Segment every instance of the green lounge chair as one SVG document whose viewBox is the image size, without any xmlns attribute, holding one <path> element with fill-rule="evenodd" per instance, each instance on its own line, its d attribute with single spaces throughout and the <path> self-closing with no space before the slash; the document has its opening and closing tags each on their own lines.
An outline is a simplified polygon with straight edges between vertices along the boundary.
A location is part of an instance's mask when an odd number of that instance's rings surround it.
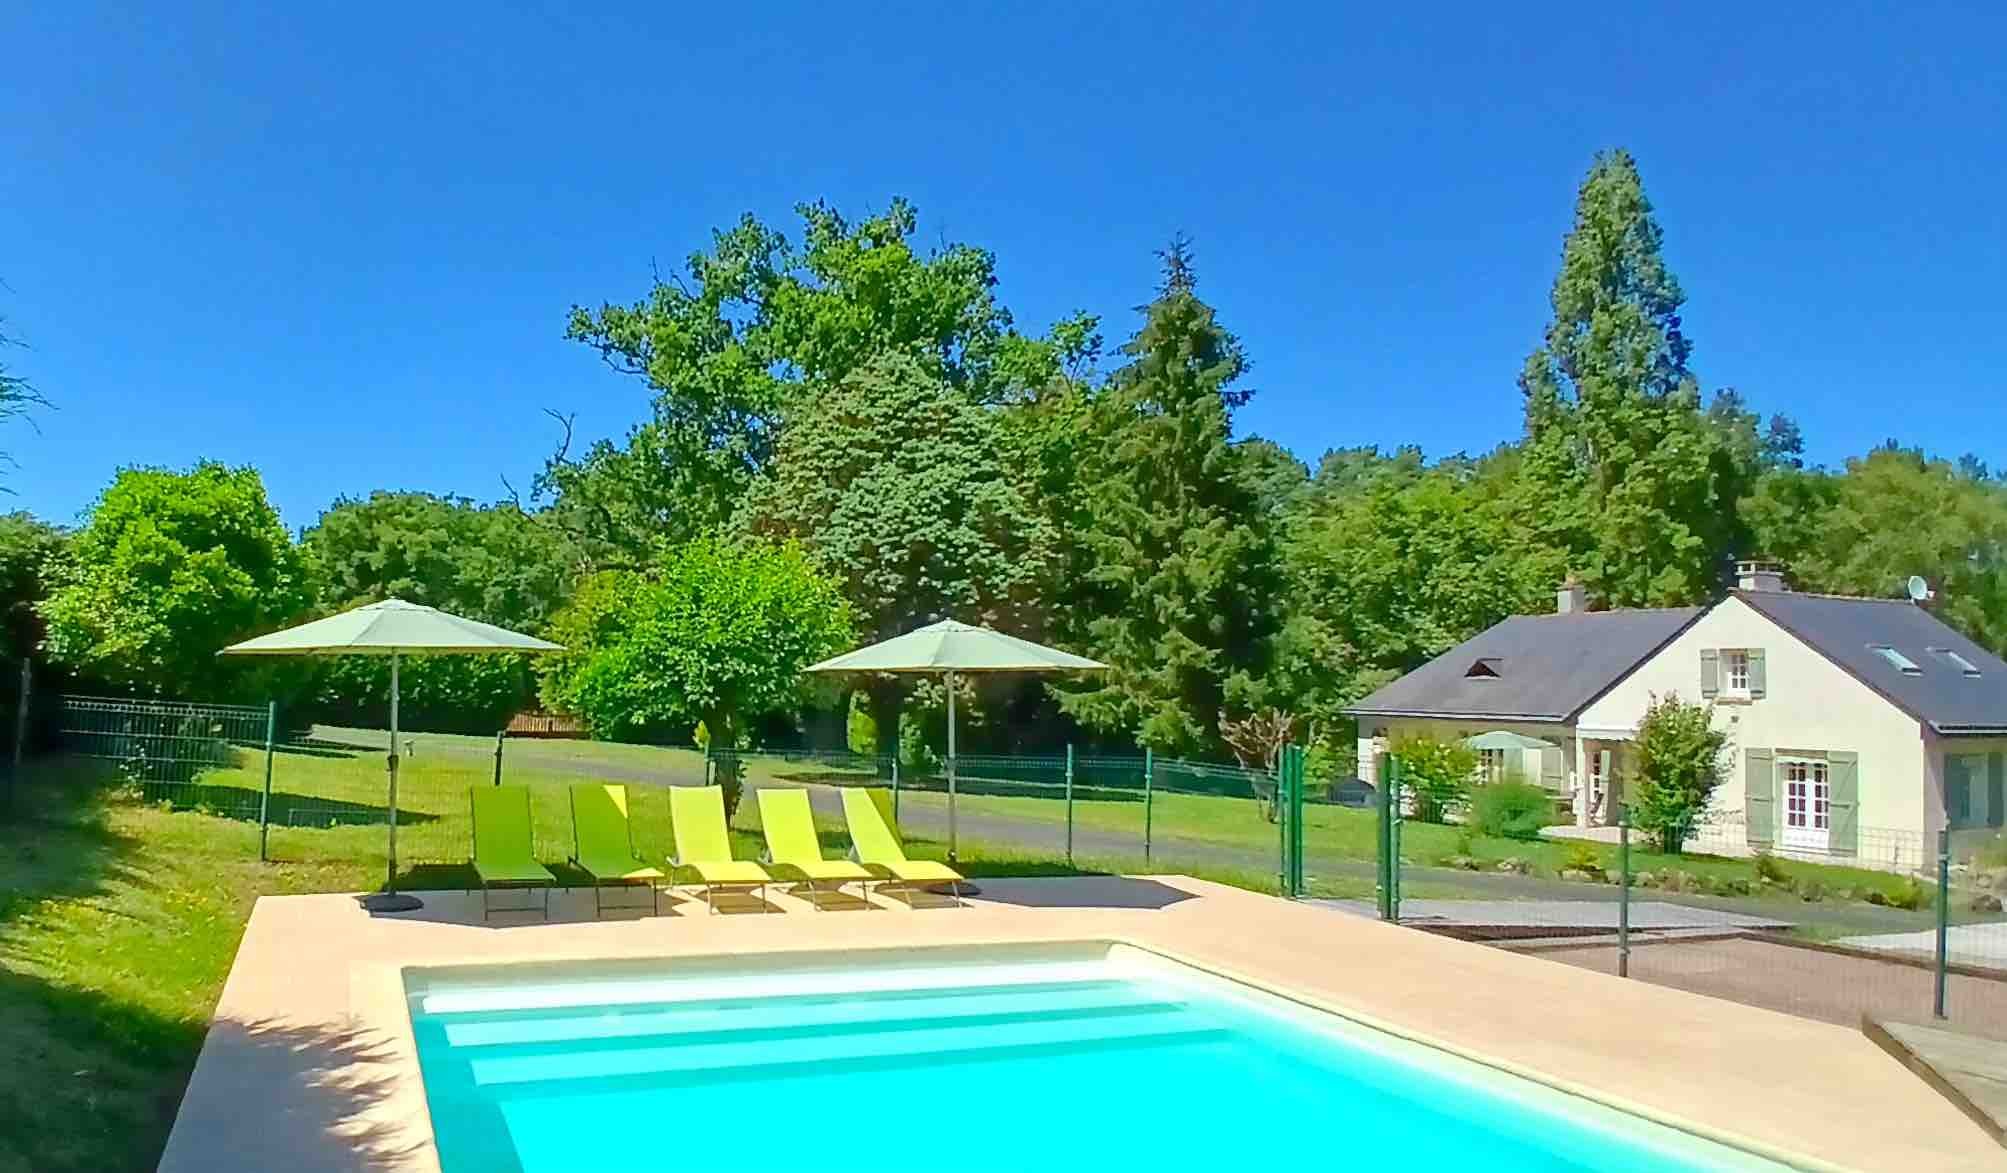
<svg viewBox="0 0 2007 1173">
<path fill-rule="evenodd" d="M 633 846 L 627 786 L 620 784 L 586 783 L 569 786 L 575 849 L 570 861 L 593 877 L 596 918 L 603 913 L 602 892 L 607 887 L 645 886 L 652 895 L 655 913 L 660 914 L 658 882 L 666 877 L 662 870 L 644 864 L 636 855 Z"/>
<path fill-rule="evenodd" d="M 889 790 L 872 788 L 847 788 L 842 791 L 846 818 L 852 839 L 854 860 L 877 876 L 895 881 L 908 891 L 909 906 L 911 902 L 910 888 L 920 885 L 945 883 L 950 887 L 958 905 L 963 903 L 959 887 L 965 877 L 945 864 L 928 860 L 914 860 L 907 857 L 892 819 Z"/>
<path fill-rule="evenodd" d="M 669 790 L 675 854 L 670 861 L 672 869 L 685 868 L 696 872 L 706 891 L 707 909 L 715 913 L 714 893 L 717 889 L 758 890 L 764 907 L 766 886 L 772 881 L 768 872 L 758 864 L 732 858 L 721 788 L 712 786 L 688 787 L 670 786 Z"/>
<path fill-rule="evenodd" d="M 482 885 L 484 921 L 490 915 L 489 894 L 492 889 L 543 889 L 542 913 L 548 921 L 550 888 L 555 884 L 555 876 L 534 858 L 529 789 L 521 786 L 470 786 L 473 851 L 472 866 Z M 528 906 L 504 911 L 529 911 Z"/>
<path fill-rule="evenodd" d="M 758 804 L 766 846 L 766 862 L 776 873 L 786 877 L 799 875 L 808 888 L 813 907 L 820 912 L 820 885 L 829 884 L 839 894 L 843 883 L 855 881 L 863 885 L 866 897 L 873 874 L 858 863 L 847 860 L 828 860 L 822 856 L 807 792 L 799 789 L 760 789 L 758 793 Z"/>
</svg>

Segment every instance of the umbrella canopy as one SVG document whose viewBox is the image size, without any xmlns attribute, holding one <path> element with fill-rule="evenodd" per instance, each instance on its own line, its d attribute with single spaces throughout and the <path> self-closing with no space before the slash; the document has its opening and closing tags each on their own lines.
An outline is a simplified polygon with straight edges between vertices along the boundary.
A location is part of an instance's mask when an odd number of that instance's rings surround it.
<svg viewBox="0 0 2007 1173">
<path fill-rule="evenodd" d="M 1007 672 L 1056 672 L 1106 669 L 1106 664 L 981 627 L 945 620 L 810 666 L 806 671 L 822 673 L 853 673 L 937 674 L 945 677 L 948 715 L 947 775 L 948 793 L 949 859 L 956 858 L 956 823 L 957 769 L 954 677 L 961 674 Z"/>
<path fill-rule="evenodd" d="M 396 854 L 399 709 L 399 658 L 403 653 L 458 654 L 559 651 L 561 645 L 496 626 L 393 598 L 231 645 L 218 653 L 229 655 L 373 655 L 390 657 L 388 788 L 388 873 L 385 893 L 371 898 L 373 911 L 402 911 L 420 907 L 418 899 L 396 892 L 397 858 Z"/>
<path fill-rule="evenodd" d="M 805 670 L 812 672 L 872 672 L 918 674 L 993 672 L 1043 672 L 1106 669 L 1105 664 L 982 627 L 943 620 L 908 633 L 820 662 Z"/>
<path fill-rule="evenodd" d="M 1552 743 L 1536 738 L 1507 731 L 1500 730 L 1488 732 L 1463 739 L 1463 744 L 1472 749 L 1483 750 L 1542 750 L 1559 748 Z"/>
<path fill-rule="evenodd" d="M 535 637 L 393 598 L 231 645 L 221 654 L 240 655 L 390 655 L 407 652 L 424 652 L 430 654 L 467 654 L 501 652 L 540 652 L 561 650 L 559 645 Z"/>
</svg>

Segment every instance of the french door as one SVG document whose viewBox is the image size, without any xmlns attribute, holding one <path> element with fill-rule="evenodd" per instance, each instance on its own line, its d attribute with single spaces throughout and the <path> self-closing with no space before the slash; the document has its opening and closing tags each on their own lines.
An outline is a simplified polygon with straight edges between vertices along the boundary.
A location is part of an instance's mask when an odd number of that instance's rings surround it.
<svg viewBox="0 0 2007 1173">
<path fill-rule="evenodd" d="M 1783 796 L 1782 845 L 1788 849 L 1826 851 L 1830 845 L 1830 788 L 1827 762 L 1822 760 L 1786 758 L 1779 763 Z"/>
</svg>

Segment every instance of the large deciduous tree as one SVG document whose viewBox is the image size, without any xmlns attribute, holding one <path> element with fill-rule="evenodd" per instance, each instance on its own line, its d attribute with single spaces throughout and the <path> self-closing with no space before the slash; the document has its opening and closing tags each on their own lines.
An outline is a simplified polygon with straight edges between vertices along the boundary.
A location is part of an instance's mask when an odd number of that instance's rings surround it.
<svg viewBox="0 0 2007 1173">
<path fill-rule="evenodd" d="M 78 672 L 133 691 L 202 700 L 237 695 L 261 671 L 215 654 L 228 644 L 300 618 L 313 603 L 304 560 L 273 508 L 256 469 L 204 461 L 185 473 L 149 467 L 122 469 L 94 506 L 64 555 L 52 564 L 50 596 L 41 604 L 50 658 Z"/>
<path fill-rule="evenodd" d="M 802 237 L 798 244 L 749 215 L 688 260 L 683 275 L 657 284 L 640 303 L 573 309 L 568 335 L 596 349 L 614 369 L 645 379 L 652 395 L 652 412 L 620 445 L 603 441 L 578 456 L 563 450 L 545 469 L 539 487 L 557 494 L 557 513 L 590 538 L 601 560 L 641 563 L 653 542 L 709 532 L 732 515 L 742 492 L 768 469 L 788 417 L 804 395 L 831 386 L 883 354 L 909 354 L 932 375 L 979 403 L 1000 400 L 1009 389 L 1049 379 L 1091 335 L 1091 321 L 1078 315 L 1057 327 L 1050 342 L 1023 337 L 994 295 L 995 263 L 988 251 L 959 243 L 925 254 L 912 246 L 918 215 L 905 200 L 894 200 L 885 212 L 853 223 L 824 203 L 801 205 Z"/>
<path fill-rule="evenodd" d="M 840 579 L 867 640 L 887 639 L 938 618 L 955 618 L 1037 636 L 1043 624 L 1037 605 L 1053 543 L 1046 520 L 1031 507 L 993 412 L 948 382 L 930 362 L 896 352 L 879 355 L 804 401 L 782 436 L 772 475 L 755 485 L 745 505 L 744 525 L 753 532 L 798 542 Z M 870 687 L 881 752 L 892 752 L 901 692 L 896 682 L 884 681 Z"/>
<path fill-rule="evenodd" d="M 1196 294 L 1188 250 L 1181 239 L 1165 253 L 1165 281 L 1140 330 L 1121 350 L 1128 358 L 1096 401 L 1096 445 L 1083 464 L 1087 509 L 1080 540 L 1090 569 L 1070 621 L 1080 643 L 1111 667 L 1100 680 L 1060 692 L 1062 707 L 1091 727 L 1132 732 L 1142 744 L 1164 751 L 1192 752 L 1217 745 L 1216 721 L 1223 708 L 1242 712 L 1257 703 L 1277 618 L 1278 579 L 1261 471 L 1232 440 L 1232 413 L 1251 393 L 1237 384 L 1247 365 L 1239 343 Z"/>
<path fill-rule="evenodd" d="M 35 607 L 46 597 L 48 565 L 60 555 L 67 541 L 64 532 L 23 512 L 0 514 L 0 660 L 10 661 L 38 653 L 44 627 Z"/>
<path fill-rule="evenodd" d="M 46 406 L 47 401 L 27 378 L 18 374 L 4 362 L 0 362 L 0 423 L 25 416 L 29 409 L 38 406 Z M 4 329 L 0 329 L 0 352 L 16 342 Z M 10 463 L 5 453 L 0 451 L 0 472 L 4 472 Z M 0 326 L 4 327 L 4 320 L 0 320 Z"/>
<path fill-rule="evenodd" d="M 1704 598 L 1720 583 L 1722 559 L 1739 537 L 1735 505 L 1744 473 L 1735 466 L 1735 448 L 1705 416 L 1679 312 L 1685 295 L 1662 256 L 1662 234 L 1631 156 L 1616 150 L 1599 156 L 1581 187 L 1552 293 L 1553 317 L 1542 346 L 1528 358 L 1520 376 L 1526 427 L 1524 471 L 1532 530 L 1566 557 L 1599 600 L 1615 607 L 1688 603 Z"/>
</svg>

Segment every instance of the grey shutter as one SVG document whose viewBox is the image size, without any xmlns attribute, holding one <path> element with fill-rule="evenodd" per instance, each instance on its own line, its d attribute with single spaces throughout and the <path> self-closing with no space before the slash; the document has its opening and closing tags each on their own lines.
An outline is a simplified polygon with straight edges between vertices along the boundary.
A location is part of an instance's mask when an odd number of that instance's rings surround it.
<svg viewBox="0 0 2007 1173">
<path fill-rule="evenodd" d="M 1858 850 L 1858 754 L 1853 752 L 1835 751 L 1828 754 L 1829 776 L 1829 850 L 1836 855 L 1855 856 Z"/>
<path fill-rule="evenodd" d="M 1770 748 L 1750 748 L 1745 751 L 1745 796 L 1744 801 L 1747 841 L 1754 846 L 1767 846 L 1775 840 L 1776 816 L 1774 754 Z"/>
<path fill-rule="evenodd" d="M 1987 821 L 1990 826 L 1999 827 L 2007 824 L 2007 755 L 1995 750 L 1987 755 L 1988 771 L 1988 791 Z"/>
<path fill-rule="evenodd" d="M 1752 699 L 1764 697 L 1766 690 L 1766 674 L 1765 655 L 1763 649 L 1751 649 L 1747 651 L 1748 693 Z"/>
<path fill-rule="evenodd" d="M 1719 649 L 1707 648 L 1700 651 L 1701 684 L 1700 689 L 1702 698 L 1709 699 L 1718 696 L 1720 683 Z"/>
<path fill-rule="evenodd" d="M 1546 789 L 1558 791 L 1565 786 L 1566 769 L 1564 751 L 1558 747 L 1550 747 L 1540 750 L 1541 770 L 1541 783 Z"/>
<path fill-rule="evenodd" d="M 1945 815 L 1949 826 L 1956 829 L 1969 825 L 1971 818 L 1973 777 L 1972 758 L 1965 755 L 1946 754 L 1944 760 Z"/>
<path fill-rule="evenodd" d="M 1599 770 L 1605 790 L 1604 815 L 1606 819 L 1614 819 L 1623 801 L 1617 780 L 1614 776 L 1612 754 L 1608 747 L 1598 750 Z"/>
</svg>

